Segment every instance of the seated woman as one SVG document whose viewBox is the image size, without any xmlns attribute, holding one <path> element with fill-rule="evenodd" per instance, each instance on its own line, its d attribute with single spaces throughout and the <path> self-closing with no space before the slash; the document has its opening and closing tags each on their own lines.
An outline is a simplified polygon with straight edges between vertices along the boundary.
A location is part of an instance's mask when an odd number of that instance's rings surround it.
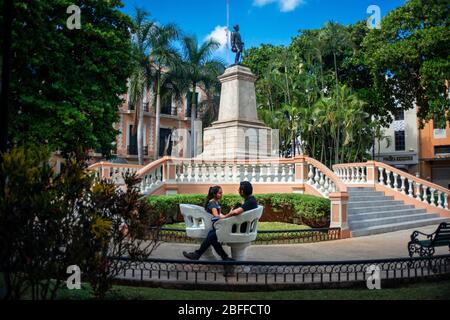
<svg viewBox="0 0 450 320">
<path fill-rule="evenodd" d="M 212 215 L 213 227 L 210 231 L 198 250 L 189 253 L 184 251 L 183 254 L 186 258 L 193 260 L 198 260 L 205 251 L 212 245 L 219 256 L 224 260 L 231 260 L 223 249 L 222 245 L 218 242 L 216 232 L 214 228 L 214 223 L 224 216 L 221 213 L 221 207 L 219 202 L 222 197 L 223 192 L 221 186 L 214 186 L 209 188 L 208 194 L 205 203 L 205 210 Z"/>
<path fill-rule="evenodd" d="M 241 181 L 238 192 L 244 199 L 244 203 L 241 205 L 237 205 L 226 215 L 221 214 L 219 201 L 222 196 L 222 189 L 218 186 L 210 188 L 205 206 L 206 210 L 213 215 L 213 227 L 210 231 L 198 250 L 191 252 L 183 252 L 183 255 L 187 258 L 193 260 L 198 260 L 211 244 L 213 246 L 216 252 L 220 255 L 223 260 L 233 260 L 228 256 L 219 242 L 214 227 L 214 222 L 220 219 L 226 218 L 242 214 L 243 212 L 257 208 L 257 203 L 255 198 L 252 194 L 253 192 L 253 188 L 250 182 L 246 181 Z"/>
</svg>

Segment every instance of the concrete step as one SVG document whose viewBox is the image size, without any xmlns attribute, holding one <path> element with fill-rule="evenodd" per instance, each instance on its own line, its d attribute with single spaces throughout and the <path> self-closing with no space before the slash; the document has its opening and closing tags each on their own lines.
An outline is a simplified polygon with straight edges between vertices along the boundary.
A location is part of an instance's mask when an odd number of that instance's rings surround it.
<svg viewBox="0 0 450 320">
<path fill-rule="evenodd" d="M 347 187 L 347 191 L 349 194 L 358 193 L 368 193 L 375 192 L 375 189 L 373 188 L 355 187 Z"/>
<path fill-rule="evenodd" d="M 377 195 L 367 194 L 369 195 L 357 196 L 352 196 L 354 195 L 349 196 L 349 200 L 348 203 L 354 202 L 373 201 L 380 201 L 385 200 L 385 201 L 394 199 L 394 197 L 390 196 L 381 195 Z"/>
<path fill-rule="evenodd" d="M 394 217 L 410 215 L 421 214 L 427 213 L 425 209 L 417 209 L 413 208 L 411 209 L 401 209 L 397 210 L 379 211 L 372 212 L 366 213 L 362 212 L 358 213 L 350 213 L 348 217 L 348 221 L 351 222 L 363 221 L 367 220 Z"/>
<path fill-rule="evenodd" d="M 371 207 L 390 206 L 404 204 L 402 201 L 394 200 L 378 200 L 376 201 L 356 201 L 348 202 L 348 208 L 350 209 L 364 207 Z"/>
<path fill-rule="evenodd" d="M 438 214 L 422 213 L 416 214 L 408 214 L 404 215 L 394 216 L 379 218 L 360 220 L 354 221 L 349 221 L 349 227 L 353 230 L 361 229 L 370 227 L 374 226 L 387 225 L 397 223 L 410 222 L 417 221 L 425 219 L 429 219 L 438 218 L 439 216 Z"/>
<path fill-rule="evenodd" d="M 352 237 L 355 237 L 371 235 L 384 233 L 408 229 L 420 227 L 429 225 L 438 224 L 442 222 L 450 222 L 450 219 L 446 218 L 431 218 L 425 219 L 420 220 L 389 224 L 385 225 L 373 226 L 366 228 L 359 229 L 355 230 L 352 230 Z M 406 242 L 405 247 L 406 249 Z"/>
<path fill-rule="evenodd" d="M 349 215 L 362 213 L 366 213 L 382 211 L 396 210 L 400 210 L 404 209 L 405 210 L 414 208 L 414 206 L 413 205 L 395 204 L 397 205 L 392 205 L 382 206 L 384 205 L 373 207 L 367 207 L 365 206 L 352 208 L 348 210 L 349 214 Z"/>
<path fill-rule="evenodd" d="M 356 192 L 348 192 L 350 198 L 351 197 L 369 196 L 385 196 L 384 192 L 377 191 L 367 192 L 362 192 L 358 191 Z"/>
</svg>

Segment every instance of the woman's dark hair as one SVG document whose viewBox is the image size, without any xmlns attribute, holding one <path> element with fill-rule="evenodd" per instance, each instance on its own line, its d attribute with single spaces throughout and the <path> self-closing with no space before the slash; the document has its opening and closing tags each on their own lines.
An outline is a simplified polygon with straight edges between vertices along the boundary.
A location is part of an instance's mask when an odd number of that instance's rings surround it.
<svg viewBox="0 0 450 320">
<path fill-rule="evenodd" d="M 248 197 L 249 196 L 253 193 L 253 188 L 250 182 L 246 181 L 242 181 L 241 183 L 240 181 L 240 189 L 244 195 L 244 196 Z"/>
<path fill-rule="evenodd" d="M 221 190 L 221 187 L 217 185 L 216 186 L 210 187 L 208 193 L 206 199 L 204 207 L 206 211 L 208 206 L 209 201 L 215 197 L 217 193 Z"/>
</svg>

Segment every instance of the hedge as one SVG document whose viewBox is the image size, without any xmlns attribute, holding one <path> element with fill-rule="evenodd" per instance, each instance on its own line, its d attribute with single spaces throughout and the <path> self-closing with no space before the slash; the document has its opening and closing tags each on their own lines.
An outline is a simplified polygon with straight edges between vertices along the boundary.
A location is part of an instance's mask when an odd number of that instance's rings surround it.
<svg viewBox="0 0 450 320">
<path fill-rule="evenodd" d="M 272 194 L 256 194 L 255 197 L 260 205 L 264 206 L 264 212 L 261 221 L 274 221 L 291 223 L 308 225 L 314 228 L 328 227 L 330 218 L 330 200 L 315 196 L 290 193 L 274 193 Z M 165 217 L 167 224 L 184 220 L 179 211 L 179 203 L 186 203 L 204 206 L 205 195 L 201 194 L 180 194 L 174 195 L 148 196 L 147 200 L 150 205 L 160 216 Z M 221 200 L 222 211 L 226 213 L 238 202 L 242 202 L 242 198 L 238 195 L 224 195 Z"/>
</svg>

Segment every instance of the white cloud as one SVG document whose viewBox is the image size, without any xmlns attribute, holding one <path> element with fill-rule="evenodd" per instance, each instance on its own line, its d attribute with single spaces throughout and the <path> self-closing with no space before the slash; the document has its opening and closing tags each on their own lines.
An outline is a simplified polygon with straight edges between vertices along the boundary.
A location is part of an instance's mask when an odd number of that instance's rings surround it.
<svg viewBox="0 0 450 320">
<path fill-rule="evenodd" d="M 204 40 L 214 39 L 215 40 L 220 44 L 219 51 L 223 51 L 226 47 L 227 43 L 227 32 L 226 34 L 227 28 L 228 27 L 219 25 L 215 27 L 215 28 L 211 33 L 206 36 Z"/>
<path fill-rule="evenodd" d="M 305 3 L 305 1 L 303 0 L 254 0 L 253 5 L 261 7 L 272 3 L 278 3 L 281 12 L 289 12 L 294 10 L 300 5 Z"/>
</svg>

